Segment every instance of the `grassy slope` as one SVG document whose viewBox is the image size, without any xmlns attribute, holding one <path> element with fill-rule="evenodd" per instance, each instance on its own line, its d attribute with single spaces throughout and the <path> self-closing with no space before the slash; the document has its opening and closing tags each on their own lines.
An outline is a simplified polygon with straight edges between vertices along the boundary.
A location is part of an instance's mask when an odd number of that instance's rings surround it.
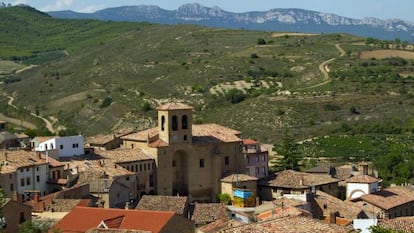
<svg viewBox="0 0 414 233">
<path fill-rule="evenodd" d="M 270 33 L 249 31 L 216 29 L 184 25 L 173 26 L 86 21 L 58 20 L 38 14 L 39 22 L 30 19 L 26 28 L 38 28 L 23 35 L 24 40 L 18 40 L 13 46 L 21 48 L 14 54 L 5 53 L 0 56 L 11 56 L 26 55 L 38 50 L 43 51 L 66 48 L 71 52 L 69 56 L 43 65 L 21 74 L 22 81 L 5 86 L 7 93 L 17 92 L 16 104 L 34 110 L 37 104 L 42 115 L 54 115 L 65 125 L 80 129 L 87 134 L 110 131 L 116 128 L 144 128 L 154 124 L 155 111 L 143 112 L 140 107 L 144 100 L 150 101 L 155 108 L 158 100 L 169 99 L 185 100 L 195 107 L 197 121 L 218 123 L 241 130 L 245 136 L 252 137 L 268 143 L 276 143 L 287 128 L 299 139 L 337 132 L 345 124 L 352 127 L 384 121 L 393 122 L 402 127 L 413 118 L 412 83 L 391 82 L 371 83 L 335 79 L 327 85 L 309 89 L 305 88 L 324 81 L 317 67 L 320 63 L 339 54 L 334 45 L 339 42 L 348 50 L 356 53 L 362 46 L 353 45 L 353 41 L 359 39 L 348 35 L 295 36 L 271 38 Z M 252 73 L 259 74 L 264 71 L 277 72 L 270 80 L 282 82 L 282 89 L 297 93 L 290 96 L 277 96 L 275 87 L 270 91 L 265 91 L 238 104 L 230 104 L 221 96 L 212 96 L 208 92 L 194 93 L 190 88 L 197 84 L 206 90 L 218 84 L 240 80 L 252 79 Z M 342 70 L 351 60 L 357 65 L 360 61 L 357 57 L 352 56 L 336 60 L 332 66 Z M 265 46 L 256 46 L 258 37 L 274 42 Z M 110 98 L 114 101 L 108 108 L 99 108 L 105 98 Z M 24 41 L 32 39 L 40 31 L 42 40 L 34 39 L 33 45 L 25 45 Z M 19 22 L 34 13 L 24 11 Z M 351 107 L 356 107 L 360 114 L 351 113 Z M 256 79 L 270 79 L 265 75 L 259 75 Z M 411 62 L 405 70 L 413 69 Z M 335 111 L 326 107 L 336 105 Z M 259 58 L 251 58 L 251 54 L 257 54 Z M 400 91 L 405 85 L 405 92 Z M 22 11 L 17 8 L 13 11 Z"/>
</svg>

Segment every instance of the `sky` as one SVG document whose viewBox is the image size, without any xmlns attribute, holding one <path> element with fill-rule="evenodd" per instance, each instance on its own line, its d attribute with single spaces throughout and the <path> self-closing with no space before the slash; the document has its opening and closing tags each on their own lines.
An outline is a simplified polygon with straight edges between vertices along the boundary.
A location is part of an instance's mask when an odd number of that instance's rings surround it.
<svg viewBox="0 0 414 233">
<path fill-rule="evenodd" d="M 13 5 L 22 3 L 27 4 L 39 10 L 44 11 L 72 10 L 79 12 L 92 12 L 105 8 L 130 5 L 156 5 L 164 9 L 173 10 L 186 3 L 192 3 L 197 2 L 204 6 L 209 7 L 217 6 L 224 10 L 232 12 L 263 11 L 269 10 L 275 8 L 298 8 L 336 14 L 342 16 L 359 19 L 366 17 L 374 17 L 382 19 L 386 19 L 397 18 L 414 22 L 414 4 L 412 0 L 219 0 L 161 0 L 157 1 L 153 0 L 0 0 L 0 2 L 10 3 Z"/>
</svg>

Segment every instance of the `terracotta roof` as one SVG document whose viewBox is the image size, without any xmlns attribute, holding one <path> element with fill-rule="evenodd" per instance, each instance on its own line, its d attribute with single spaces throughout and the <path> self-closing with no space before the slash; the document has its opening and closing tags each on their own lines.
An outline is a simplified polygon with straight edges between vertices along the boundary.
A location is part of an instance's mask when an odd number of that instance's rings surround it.
<svg viewBox="0 0 414 233">
<path fill-rule="evenodd" d="M 188 207 L 188 197 L 184 196 L 172 196 L 152 195 L 144 195 L 140 200 L 137 206 L 136 207 L 137 210 L 151 210 L 168 211 L 172 211 L 180 215 L 185 215 Z"/>
<path fill-rule="evenodd" d="M 241 135 L 241 132 L 236 130 L 232 129 L 216 124 L 203 124 L 201 125 L 193 125 L 192 128 L 193 142 L 195 143 L 204 144 L 224 142 L 240 142 L 241 140 L 237 135 Z"/>
<path fill-rule="evenodd" d="M 259 179 L 255 177 L 254 177 L 244 174 L 232 174 L 228 176 L 221 179 L 222 182 L 233 183 L 237 182 L 250 181 L 255 181 Z"/>
<path fill-rule="evenodd" d="M 153 233 L 149 231 L 139 230 L 133 230 L 115 229 L 110 229 L 94 228 L 95 229 L 90 229 L 85 233 Z"/>
<path fill-rule="evenodd" d="M 53 229 L 60 229 L 62 233 L 69 232 L 85 232 L 92 228 L 97 228 L 102 221 L 110 221 L 121 216 L 124 216 L 123 221 L 118 225 L 118 229 L 141 230 L 153 232 L 153 233 L 160 232 L 165 225 L 173 218 L 175 212 L 159 211 L 131 210 L 119 209 L 96 208 L 81 207 L 76 207 L 61 220 L 53 226 Z"/>
<path fill-rule="evenodd" d="M 114 140 L 116 136 L 117 135 L 106 135 L 101 134 L 97 135 L 86 138 L 85 143 L 94 144 L 105 144 Z"/>
<path fill-rule="evenodd" d="M 367 202 L 380 208 L 386 210 L 392 209 L 393 208 L 407 203 L 412 202 L 414 203 L 414 196 L 411 192 L 406 189 L 402 187 L 390 187 L 374 193 L 363 195 L 361 197 L 362 200 Z"/>
<path fill-rule="evenodd" d="M 110 160 L 117 163 L 127 162 L 140 161 L 148 160 L 152 160 L 153 158 L 139 149 L 131 149 L 117 148 L 119 149 L 109 150 L 95 150 L 95 154 L 102 157 Z"/>
<path fill-rule="evenodd" d="M 256 223 L 247 224 L 236 227 L 232 227 L 220 232 L 227 233 L 231 233 L 235 232 L 240 233 L 298 233 L 312 233 L 316 232 L 333 233 L 344 233 L 349 232 L 349 229 L 338 225 L 326 223 L 312 218 L 297 216 L 291 217 L 286 217 L 268 220 Z"/>
<path fill-rule="evenodd" d="M 367 184 L 379 182 L 380 180 L 374 177 L 367 175 L 356 175 L 358 176 L 354 176 L 347 179 L 346 180 L 347 183 L 365 183 Z"/>
<path fill-rule="evenodd" d="M 6 173 L 15 172 L 17 169 L 36 165 L 40 165 L 47 164 L 47 162 L 43 159 L 36 152 L 30 151 L 19 150 L 15 151 L 10 151 L 0 152 L 0 161 L 6 161 L 7 159 L 7 163 L 4 163 L 1 167 L 0 173 Z"/>
<path fill-rule="evenodd" d="M 315 202 L 312 204 L 316 204 L 318 208 L 312 207 L 312 211 L 314 218 L 323 216 L 317 216 L 323 214 L 316 211 L 318 210 L 322 210 L 326 213 L 334 212 L 338 212 L 340 217 L 348 219 L 357 219 L 362 210 L 361 206 L 355 203 L 348 201 L 344 201 L 331 195 L 324 192 L 318 190 L 315 196 L 312 197 Z"/>
<path fill-rule="evenodd" d="M 242 141 L 244 145 L 254 145 L 259 144 L 257 142 L 251 139 L 243 139 Z"/>
<path fill-rule="evenodd" d="M 158 138 L 158 129 L 156 126 L 155 128 L 151 128 L 146 130 L 135 133 L 129 134 L 121 137 L 121 139 L 125 140 L 129 140 L 138 141 L 147 142 L 148 136 L 150 139 L 150 141 Z"/>
<path fill-rule="evenodd" d="M 82 157 L 74 159 L 67 161 L 70 170 L 78 170 L 80 174 L 85 173 L 92 175 L 95 178 L 102 177 L 103 173 L 104 174 L 110 177 L 125 176 L 130 175 L 134 175 L 135 173 L 130 171 L 115 163 L 109 159 L 95 159 L 97 160 L 92 159 L 90 160 Z M 91 181 L 86 178 L 85 182 L 87 183 Z M 78 183 L 82 180 L 79 178 Z"/>
<path fill-rule="evenodd" d="M 280 172 L 274 174 L 274 178 L 269 180 L 269 177 L 264 183 L 262 182 L 263 185 L 270 186 L 288 188 L 309 188 L 312 186 L 317 186 L 326 184 L 339 182 L 339 179 L 333 178 L 328 175 L 322 175 L 300 172 L 292 170 L 288 170 Z"/>
<path fill-rule="evenodd" d="M 217 220 L 221 220 L 225 221 L 229 219 L 225 205 L 220 203 L 196 203 L 194 209 L 193 216 L 192 214 L 191 220 L 195 222 L 195 224 L 200 225 L 207 224 L 213 222 Z"/>
<path fill-rule="evenodd" d="M 171 103 L 167 103 L 158 107 L 157 106 L 157 110 L 178 110 L 193 109 L 192 107 L 188 105 L 183 103 L 173 102 Z"/>
<path fill-rule="evenodd" d="M 234 220 L 231 219 L 227 220 L 218 219 L 218 220 L 202 226 L 198 228 L 199 231 L 205 233 L 213 233 L 220 232 L 220 230 L 230 228 L 228 227 L 233 227 L 243 225 L 244 223 Z"/>
<path fill-rule="evenodd" d="M 383 228 L 392 230 L 396 231 L 409 232 L 414 232 L 414 217 L 413 216 L 409 217 L 402 217 L 391 219 L 380 219 L 378 225 Z"/>
<path fill-rule="evenodd" d="M 65 163 L 63 163 L 49 156 L 47 158 L 46 155 L 42 153 L 41 155 L 40 155 L 42 159 L 48 162 L 50 167 L 58 167 L 65 166 Z"/>
<path fill-rule="evenodd" d="M 159 139 L 155 140 L 156 141 L 150 143 L 149 145 L 150 147 L 159 148 L 164 147 L 168 147 L 169 145 L 168 143 L 160 139 Z"/>
</svg>

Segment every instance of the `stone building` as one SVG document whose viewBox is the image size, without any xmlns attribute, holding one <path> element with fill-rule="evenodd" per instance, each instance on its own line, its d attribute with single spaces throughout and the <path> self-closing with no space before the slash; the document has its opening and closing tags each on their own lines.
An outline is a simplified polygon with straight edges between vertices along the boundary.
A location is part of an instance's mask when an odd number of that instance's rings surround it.
<svg viewBox="0 0 414 233">
<path fill-rule="evenodd" d="M 211 201 L 216 199 L 216 195 L 220 192 L 220 179 L 233 173 L 244 173 L 246 169 L 246 162 L 242 152 L 241 139 L 239 138 L 240 132 L 232 129 L 215 124 L 211 124 L 193 125 L 192 107 L 181 103 L 168 103 L 157 108 L 158 112 L 158 125 L 157 127 L 122 137 L 124 148 L 140 149 L 155 159 L 156 167 L 156 193 L 160 195 L 188 195 L 191 201 Z"/>
</svg>

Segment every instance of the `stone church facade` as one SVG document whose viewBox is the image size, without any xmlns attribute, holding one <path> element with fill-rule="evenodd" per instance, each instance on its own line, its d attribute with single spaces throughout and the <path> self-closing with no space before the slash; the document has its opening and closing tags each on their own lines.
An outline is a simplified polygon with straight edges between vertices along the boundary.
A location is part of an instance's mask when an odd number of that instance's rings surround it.
<svg viewBox="0 0 414 233">
<path fill-rule="evenodd" d="M 239 137 L 241 133 L 239 131 L 215 124 L 209 124 L 193 125 L 192 107 L 181 103 L 168 103 L 157 108 L 158 112 L 158 127 L 149 129 L 122 137 L 124 148 L 132 148 L 141 150 L 155 159 L 156 167 L 156 193 L 160 195 L 182 195 L 189 196 L 190 201 L 195 201 L 204 202 L 216 200 L 216 196 L 221 190 L 220 179 L 234 173 L 245 173 L 246 169 L 246 160 L 242 148 L 242 141 Z"/>
</svg>

